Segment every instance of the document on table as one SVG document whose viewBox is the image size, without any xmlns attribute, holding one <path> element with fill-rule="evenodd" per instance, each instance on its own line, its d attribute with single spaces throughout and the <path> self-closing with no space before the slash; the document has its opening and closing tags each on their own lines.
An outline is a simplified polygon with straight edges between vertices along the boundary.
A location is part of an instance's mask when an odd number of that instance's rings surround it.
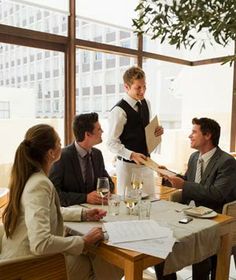
<svg viewBox="0 0 236 280">
<path fill-rule="evenodd" d="M 170 228 L 160 226 L 156 221 L 152 220 L 141 220 L 139 221 L 128 221 L 110 222 L 104 223 L 104 227 L 108 234 L 109 238 L 108 244 L 122 248 L 133 250 L 150 255 L 162 258 L 166 258 L 166 257 L 172 250 L 172 248 L 176 240 L 173 236 L 173 232 Z"/>
<path fill-rule="evenodd" d="M 162 238 L 166 236 L 165 229 L 164 231 L 162 226 L 161 228 L 159 225 L 156 221 L 152 220 L 134 220 L 130 221 L 126 221 L 108 222 L 103 225 L 107 232 L 109 236 L 109 241 L 113 244 L 122 242 L 126 242 L 143 240 L 159 238 Z"/>
<path fill-rule="evenodd" d="M 151 121 L 145 128 L 146 141 L 147 145 L 148 152 L 149 154 L 160 144 L 161 140 L 161 136 L 156 137 L 155 134 L 155 130 L 158 125 L 159 127 L 159 124 L 157 116 L 155 116 Z"/>
<path fill-rule="evenodd" d="M 163 238 L 159 238 L 155 239 L 138 241 L 131 242 L 125 243 L 127 242 L 115 244 L 112 245 L 121 248 L 137 251 L 148 255 L 165 259 L 172 250 L 173 247 L 177 239 L 173 238 L 173 233 L 170 229 L 166 228 L 166 236 Z"/>
</svg>

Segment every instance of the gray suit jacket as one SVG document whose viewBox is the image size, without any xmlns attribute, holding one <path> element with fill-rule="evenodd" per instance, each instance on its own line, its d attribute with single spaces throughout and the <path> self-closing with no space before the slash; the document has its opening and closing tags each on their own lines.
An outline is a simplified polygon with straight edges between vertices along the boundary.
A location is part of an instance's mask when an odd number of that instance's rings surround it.
<svg viewBox="0 0 236 280">
<path fill-rule="evenodd" d="M 194 183 L 195 178 L 197 162 L 199 156 L 199 152 L 193 153 L 190 158 L 188 164 L 188 169 L 184 177 L 185 181 L 183 189 L 183 202 L 188 204 L 190 200 L 194 200 L 197 205 L 202 205 L 213 209 L 216 211 L 221 212 L 222 208 L 224 204 L 231 201 L 236 200 L 236 160 L 230 155 L 223 151 L 218 147 L 215 153 L 210 160 L 205 171 L 204 172 L 200 183 Z"/>
<path fill-rule="evenodd" d="M 110 177 L 105 169 L 103 157 L 101 151 L 93 147 L 91 154 L 94 172 L 94 185 L 87 188 L 83 178 L 81 169 L 80 164 L 77 153 L 74 143 L 63 149 L 61 157 L 59 161 L 55 162 L 50 172 L 49 178 L 50 178 L 57 190 L 60 198 L 61 206 L 67 206 L 84 203 L 86 202 L 87 193 L 89 193 L 96 190 L 97 177 L 109 177 L 110 187 L 112 192 L 114 188 L 114 185 Z"/>
</svg>

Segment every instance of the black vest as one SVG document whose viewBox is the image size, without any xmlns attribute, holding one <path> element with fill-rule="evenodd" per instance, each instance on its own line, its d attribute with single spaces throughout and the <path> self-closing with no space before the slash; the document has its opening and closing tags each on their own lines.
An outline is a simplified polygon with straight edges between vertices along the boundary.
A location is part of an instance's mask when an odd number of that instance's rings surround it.
<svg viewBox="0 0 236 280">
<path fill-rule="evenodd" d="M 114 106 L 118 106 L 121 108 L 126 112 L 127 118 L 127 122 L 124 127 L 123 131 L 120 137 L 121 142 L 126 148 L 135 152 L 144 154 L 144 155 L 148 156 L 145 133 L 145 127 L 149 122 L 149 111 L 146 100 L 144 99 L 141 101 L 142 105 L 142 116 L 143 120 L 141 119 L 140 114 L 133 109 L 124 99 L 122 99 Z"/>
</svg>

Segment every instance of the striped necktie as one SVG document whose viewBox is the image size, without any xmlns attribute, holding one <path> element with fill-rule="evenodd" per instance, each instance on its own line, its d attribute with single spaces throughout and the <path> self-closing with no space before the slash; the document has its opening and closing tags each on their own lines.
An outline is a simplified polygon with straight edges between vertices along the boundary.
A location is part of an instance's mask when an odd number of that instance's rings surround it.
<svg viewBox="0 0 236 280">
<path fill-rule="evenodd" d="M 200 183 L 202 178 L 203 170 L 203 163 L 204 161 L 201 157 L 198 159 L 196 171 L 195 180 L 196 183 Z"/>
</svg>

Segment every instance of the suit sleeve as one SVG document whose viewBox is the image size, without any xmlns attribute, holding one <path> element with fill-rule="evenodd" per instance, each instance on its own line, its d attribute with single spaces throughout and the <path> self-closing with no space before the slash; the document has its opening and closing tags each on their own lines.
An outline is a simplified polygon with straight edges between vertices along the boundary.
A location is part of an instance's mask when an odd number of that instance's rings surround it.
<svg viewBox="0 0 236 280">
<path fill-rule="evenodd" d="M 216 170 L 211 174 L 204 184 L 194 183 L 196 182 L 185 181 L 183 189 L 183 199 L 186 200 L 204 201 L 205 203 L 214 204 L 220 203 L 224 204 L 226 201 L 230 201 L 230 196 L 236 192 L 234 191 L 236 184 L 236 163 L 234 158 L 228 158 L 220 163 Z"/>
<path fill-rule="evenodd" d="M 65 179 L 66 166 L 66 162 L 62 156 L 59 161 L 55 162 L 51 170 L 50 171 L 49 177 L 52 182 L 54 185 L 58 193 L 60 200 L 61 205 L 65 207 L 72 205 L 78 204 L 85 203 L 87 199 L 87 194 L 85 193 L 80 193 L 76 192 L 66 191 L 66 186 L 64 185 Z"/>
</svg>

